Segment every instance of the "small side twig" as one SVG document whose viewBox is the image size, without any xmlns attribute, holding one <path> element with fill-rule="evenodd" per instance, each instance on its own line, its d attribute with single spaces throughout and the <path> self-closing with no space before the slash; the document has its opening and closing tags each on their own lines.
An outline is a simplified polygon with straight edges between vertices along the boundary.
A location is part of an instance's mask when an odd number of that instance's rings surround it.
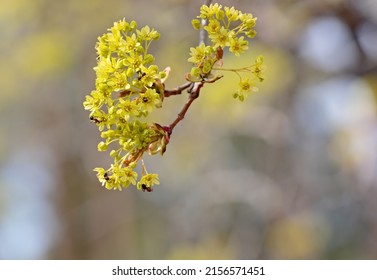
<svg viewBox="0 0 377 280">
<path fill-rule="evenodd" d="M 164 90 L 164 97 L 168 97 L 173 95 L 177 95 L 181 94 L 184 90 L 189 89 L 192 85 L 194 83 L 190 82 L 188 82 L 171 90 Z"/>
</svg>

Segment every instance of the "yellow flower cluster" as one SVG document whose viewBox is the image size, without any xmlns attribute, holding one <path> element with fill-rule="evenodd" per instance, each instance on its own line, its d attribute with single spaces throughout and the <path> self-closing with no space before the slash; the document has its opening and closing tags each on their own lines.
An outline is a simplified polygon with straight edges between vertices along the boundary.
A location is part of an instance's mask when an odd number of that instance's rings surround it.
<svg viewBox="0 0 377 280">
<path fill-rule="evenodd" d="M 167 76 L 167 72 L 161 71 L 153 64 L 154 58 L 148 51 L 150 45 L 153 40 L 157 40 L 160 36 L 158 32 L 146 26 L 139 30 L 135 21 L 129 23 L 124 19 L 117 22 L 105 34 L 98 38 L 96 48 L 98 56 L 97 65 L 94 69 L 96 73 L 96 88 L 86 98 L 84 105 L 85 109 L 90 111 L 90 118 L 99 128 L 103 140 L 98 145 L 98 151 L 106 151 L 109 147 L 113 147 L 109 155 L 115 160 L 109 169 L 94 168 L 100 181 L 107 189 L 116 189 L 121 190 L 131 185 L 137 185 L 140 190 L 144 184 L 149 188 L 159 183 L 157 174 L 149 174 L 145 172 L 140 180 L 140 184 L 136 183 L 138 175 L 134 170 L 143 153 L 147 151 L 151 154 L 164 152 L 168 137 L 167 132 L 157 124 L 149 124 L 140 120 L 145 117 L 155 109 L 161 107 L 164 94 L 163 83 Z"/>
<path fill-rule="evenodd" d="M 245 99 L 245 93 L 257 90 L 256 83 L 263 81 L 263 73 L 264 69 L 262 56 L 258 57 L 253 65 L 237 69 L 231 69 L 223 68 L 223 61 L 222 61 L 224 49 L 228 48 L 235 56 L 239 56 L 248 49 L 248 42 L 244 37 L 254 38 L 256 34 L 254 28 L 258 19 L 249 13 L 243 13 L 233 7 L 223 7 L 217 4 L 205 5 L 201 6 L 200 14 L 197 18 L 192 20 L 192 24 L 195 29 L 204 28 L 208 34 L 211 44 L 207 46 L 203 43 L 196 47 L 190 48 L 190 57 L 188 61 L 194 64 L 187 78 L 190 81 L 211 81 L 216 80 L 213 70 L 231 71 L 237 74 L 239 78 L 239 84 L 238 89 L 232 96 L 242 101 Z M 244 78 L 240 75 L 241 72 L 248 72 L 252 76 Z M 201 19 L 207 20 L 207 24 L 203 27 Z"/>
<path fill-rule="evenodd" d="M 194 63 L 191 71 L 186 75 L 187 83 L 172 90 L 167 90 L 164 83 L 168 75 L 170 68 L 160 71 L 158 66 L 154 64 L 154 57 L 148 51 L 152 42 L 160 37 L 159 33 L 147 25 L 139 30 L 135 21 L 128 22 L 124 19 L 117 22 L 106 33 L 99 37 L 96 46 L 97 56 L 97 65 L 94 69 L 96 74 L 95 89 L 86 98 L 83 104 L 85 109 L 90 111 L 90 120 L 98 126 L 102 140 L 98 145 L 98 151 L 110 151 L 113 162 L 108 169 L 100 168 L 95 168 L 99 180 L 106 189 L 121 190 L 133 184 L 138 189 L 149 192 L 153 190 L 153 186 L 159 184 L 158 175 L 148 173 L 142 157 L 146 151 L 151 155 L 164 153 L 173 129 L 183 118 L 194 99 L 199 96 L 199 92 L 205 83 L 214 83 L 222 77 L 215 74 L 215 70 L 231 71 L 239 76 L 238 90 L 232 95 L 243 102 L 246 93 L 257 90 L 255 84 L 264 80 L 263 56 L 259 56 L 252 65 L 237 69 L 223 68 L 223 55 L 225 48 L 238 57 L 248 48 L 248 42 L 245 38 L 253 38 L 256 33 L 254 29 L 257 19 L 250 14 L 243 13 L 231 7 L 223 7 L 218 4 L 207 5 L 202 5 L 199 17 L 191 21 L 195 29 L 205 29 L 211 42 L 208 46 L 203 43 L 196 47 L 191 48 L 189 62 Z M 162 126 L 156 123 L 148 123 L 145 118 L 157 108 L 161 108 L 164 97 L 181 94 L 184 89 L 188 91 L 190 100 L 186 103 L 175 121 L 168 126 Z M 141 161 L 141 179 L 135 169 Z M 202 26 L 202 20 L 207 21 L 206 25 Z M 244 73 L 250 75 L 245 78 Z"/>
</svg>

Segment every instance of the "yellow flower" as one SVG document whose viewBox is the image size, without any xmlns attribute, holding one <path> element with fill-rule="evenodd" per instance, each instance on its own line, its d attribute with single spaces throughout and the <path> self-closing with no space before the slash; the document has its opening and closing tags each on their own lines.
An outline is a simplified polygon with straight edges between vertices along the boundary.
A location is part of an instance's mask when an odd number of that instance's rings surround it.
<svg viewBox="0 0 377 280">
<path fill-rule="evenodd" d="M 260 82 L 262 82 L 265 78 L 265 74 L 264 76 L 266 66 L 262 63 L 264 63 L 264 58 L 261 54 L 260 57 L 259 55 L 255 61 L 255 63 L 253 66 L 253 73 Z"/>
<path fill-rule="evenodd" d="M 246 92 L 251 91 L 253 85 L 249 78 L 244 78 L 242 79 L 241 79 L 239 83 L 239 87 L 241 91 Z"/>
<path fill-rule="evenodd" d="M 236 21 L 238 18 L 239 11 L 237 11 L 234 7 L 228 8 L 230 7 L 226 7 L 224 8 L 226 16 L 228 19 L 228 21 Z"/>
<path fill-rule="evenodd" d="M 230 31 L 223 26 L 217 32 L 209 35 L 209 37 L 214 45 L 213 46 L 214 49 L 221 47 L 229 46 L 230 44 L 230 37 L 231 39 L 234 35 L 234 31 Z"/>
<path fill-rule="evenodd" d="M 190 50 L 190 57 L 188 60 L 188 62 L 191 62 L 195 64 L 199 63 L 205 58 L 206 54 L 206 47 L 204 43 L 203 43 L 198 46 L 194 48 L 195 47 L 191 47 Z"/>
<path fill-rule="evenodd" d="M 138 181 L 137 188 L 140 190 L 144 190 L 151 191 L 152 186 L 160 184 L 158 174 L 147 174 L 143 176 L 142 177 L 139 182 Z"/>
<path fill-rule="evenodd" d="M 160 95 L 157 93 L 155 89 L 148 89 L 145 93 L 141 93 L 140 95 L 140 99 L 139 100 L 142 105 L 141 106 L 142 109 L 144 109 L 149 112 L 153 111 L 156 108 L 158 108 L 162 106 Z"/>
<path fill-rule="evenodd" d="M 220 29 L 220 25 L 219 21 L 214 19 L 210 19 L 208 25 L 205 27 L 204 28 L 209 34 L 216 33 Z"/>
<path fill-rule="evenodd" d="M 230 46 L 229 50 L 237 56 L 241 56 L 239 55 L 248 49 L 248 42 L 244 40 L 244 37 L 242 36 L 239 38 L 231 38 L 230 41 Z"/>
</svg>

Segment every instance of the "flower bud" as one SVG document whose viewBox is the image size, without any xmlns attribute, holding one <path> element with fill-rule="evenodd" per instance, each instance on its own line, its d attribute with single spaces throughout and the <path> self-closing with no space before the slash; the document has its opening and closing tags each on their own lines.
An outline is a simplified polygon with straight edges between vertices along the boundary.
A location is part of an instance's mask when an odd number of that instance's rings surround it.
<svg viewBox="0 0 377 280">
<path fill-rule="evenodd" d="M 191 25 L 195 28 L 193 29 L 199 30 L 201 27 L 201 23 L 199 19 L 193 19 L 191 23 L 193 24 Z"/>
<path fill-rule="evenodd" d="M 98 145 L 98 151 L 106 151 L 108 148 L 108 144 L 104 143 L 106 142 L 101 141 Z"/>
</svg>

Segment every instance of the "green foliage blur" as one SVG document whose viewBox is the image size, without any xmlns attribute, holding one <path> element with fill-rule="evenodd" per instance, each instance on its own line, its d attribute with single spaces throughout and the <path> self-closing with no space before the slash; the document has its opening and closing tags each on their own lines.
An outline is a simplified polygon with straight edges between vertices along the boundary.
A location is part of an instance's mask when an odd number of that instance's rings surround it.
<svg viewBox="0 0 377 280">
<path fill-rule="evenodd" d="M 192 29 L 191 20 L 198 15 L 202 1 L 176 0 L 94 0 L 90 1 L 0 0 L 0 259 L 377 259 L 377 117 L 376 113 L 377 79 L 377 4 L 372 0 L 349 1 L 345 0 L 250 0 L 218 1 L 223 5 L 234 6 L 257 17 L 256 35 L 249 47 L 250 63 L 259 53 L 265 57 L 266 79 L 257 92 L 241 103 L 232 99 L 232 73 L 212 85 L 207 85 L 175 131 L 164 155 L 145 159 L 149 167 L 160 176 L 160 185 L 150 194 L 131 189 L 126 192 L 108 191 L 99 184 L 93 171 L 93 167 L 110 165 L 109 159 L 97 152 L 98 132 L 82 106 L 85 96 L 94 89 L 96 56 L 94 47 L 98 37 L 114 22 L 124 18 L 155 28 L 162 36 L 150 49 L 160 69 L 171 66 L 167 89 L 185 83 L 184 74 L 193 67 L 187 60 L 191 47 L 197 45 L 199 34 Z M 188 97 L 184 95 L 166 98 L 163 112 L 153 112 L 153 119 L 159 123 L 171 123 Z M 239 57 L 228 56 L 227 67 L 239 67 L 244 65 L 246 55 Z"/>
</svg>

